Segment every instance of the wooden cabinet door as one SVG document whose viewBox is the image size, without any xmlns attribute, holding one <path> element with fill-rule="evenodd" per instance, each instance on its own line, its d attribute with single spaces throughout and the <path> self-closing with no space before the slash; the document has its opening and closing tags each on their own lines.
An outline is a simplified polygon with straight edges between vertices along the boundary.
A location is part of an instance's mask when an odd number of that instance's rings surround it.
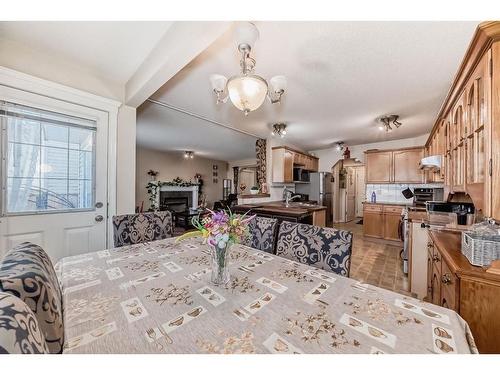
<svg viewBox="0 0 500 375">
<path fill-rule="evenodd" d="M 311 166 L 310 170 L 314 172 L 318 172 L 319 168 L 319 160 L 315 158 L 309 158 Z"/>
<path fill-rule="evenodd" d="M 401 215 L 396 213 L 386 212 L 383 219 L 384 233 L 384 239 L 397 241 L 400 240 L 399 235 L 399 228 Z"/>
<path fill-rule="evenodd" d="M 289 183 L 293 182 L 293 167 L 294 153 L 287 150 L 285 150 L 284 157 L 284 178 L 283 182 Z"/>
<path fill-rule="evenodd" d="M 366 168 L 365 172 L 366 174 L 366 183 L 389 183 L 393 181 L 392 170 L 392 151 L 386 151 L 384 152 L 380 152 L 366 153 L 366 158 L 365 162 Z"/>
<path fill-rule="evenodd" d="M 453 166 L 452 185 L 453 191 L 465 192 L 465 142 L 466 144 L 465 131 L 466 127 L 465 122 L 465 114 L 464 110 L 465 106 L 465 92 L 463 92 L 455 104 L 452 109 L 452 125 L 451 123 L 452 142 L 451 157 Z"/>
<path fill-rule="evenodd" d="M 432 252 L 432 248 L 428 248 L 427 257 L 427 292 L 426 301 L 428 302 L 432 302 L 433 298 L 432 278 L 433 276 L 433 262 L 432 258 L 433 256 Z"/>
<path fill-rule="evenodd" d="M 383 224 L 383 219 L 382 206 L 373 204 L 364 204 L 363 221 L 363 232 L 365 236 L 380 238 L 383 238 L 384 227 Z"/>
<path fill-rule="evenodd" d="M 412 149 L 396 151 L 393 152 L 393 182 L 400 183 L 420 183 L 424 182 L 424 175 L 423 171 L 419 169 L 419 163 L 424 155 L 423 148 L 419 148 L 415 149 Z"/>
</svg>

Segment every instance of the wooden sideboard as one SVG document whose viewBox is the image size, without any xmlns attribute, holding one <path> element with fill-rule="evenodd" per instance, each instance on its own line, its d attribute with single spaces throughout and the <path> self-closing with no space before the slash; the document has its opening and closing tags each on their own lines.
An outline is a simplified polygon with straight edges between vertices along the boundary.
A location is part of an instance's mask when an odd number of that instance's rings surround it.
<svg viewBox="0 0 500 375">
<path fill-rule="evenodd" d="M 427 301 L 454 310 L 459 313 L 470 326 L 480 353 L 500 353 L 500 276 L 487 272 L 481 267 L 472 266 L 461 252 L 461 234 L 456 232 L 436 231 L 430 230 L 429 234 L 427 264 Z"/>
<path fill-rule="evenodd" d="M 384 184 L 395 183 L 423 183 L 426 179 L 423 171 L 419 169 L 419 163 L 424 155 L 424 147 L 414 147 L 409 148 L 386 150 L 369 150 L 365 152 L 366 179 L 366 183 Z"/>
<path fill-rule="evenodd" d="M 478 27 L 442 106 L 425 146 L 425 155 L 442 155 L 444 164 L 439 172 L 427 172 L 428 182 L 444 181 L 446 193 L 465 192 L 471 197 L 477 209 L 482 210 L 484 215 L 500 219 L 500 148 L 500 22 L 483 22 Z"/>
<path fill-rule="evenodd" d="M 309 155 L 285 146 L 272 147 L 272 170 L 273 182 L 278 183 L 293 183 L 293 167 L 299 167 L 312 172 L 318 172 L 319 160 L 317 157 Z"/>
</svg>

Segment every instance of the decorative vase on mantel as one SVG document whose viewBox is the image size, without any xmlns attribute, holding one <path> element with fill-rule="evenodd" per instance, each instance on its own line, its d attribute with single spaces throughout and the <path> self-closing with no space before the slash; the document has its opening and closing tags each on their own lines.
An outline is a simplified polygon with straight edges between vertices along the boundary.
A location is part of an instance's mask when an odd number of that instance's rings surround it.
<svg viewBox="0 0 500 375">
<path fill-rule="evenodd" d="M 228 265 L 229 254 L 231 245 L 228 241 L 222 248 L 217 245 L 212 247 L 210 244 L 211 254 L 211 283 L 217 286 L 221 286 L 225 285 L 229 282 L 230 278 L 229 270 Z"/>
</svg>

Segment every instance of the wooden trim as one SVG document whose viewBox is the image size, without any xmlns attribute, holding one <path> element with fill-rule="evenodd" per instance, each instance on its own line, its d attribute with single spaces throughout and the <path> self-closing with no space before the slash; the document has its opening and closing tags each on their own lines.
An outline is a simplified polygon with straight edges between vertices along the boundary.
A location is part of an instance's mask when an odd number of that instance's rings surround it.
<svg viewBox="0 0 500 375">
<path fill-rule="evenodd" d="M 471 41 L 464 57 L 456 73 L 449 91 L 438 113 L 437 117 L 425 146 L 427 147 L 438 127 L 440 122 L 448 112 L 463 90 L 469 78 L 485 53 L 495 41 L 500 40 L 500 21 L 487 21 L 479 24 Z"/>
<path fill-rule="evenodd" d="M 276 146 L 271 148 L 273 149 L 271 150 L 279 149 L 283 149 L 296 153 L 304 155 L 311 158 L 318 159 L 319 161 L 319 158 L 317 157 L 298 150 L 290 147 L 288 146 Z"/>
</svg>

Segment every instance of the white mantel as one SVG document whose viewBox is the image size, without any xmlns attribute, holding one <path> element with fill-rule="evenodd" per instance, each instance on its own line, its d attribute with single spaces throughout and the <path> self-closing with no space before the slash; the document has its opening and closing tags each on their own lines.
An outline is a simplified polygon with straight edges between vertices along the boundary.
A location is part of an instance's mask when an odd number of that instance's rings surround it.
<svg viewBox="0 0 500 375">
<path fill-rule="evenodd" d="M 191 209 L 196 210 L 198 207 L 198 194 L 199 186 L 197 185 L 185 187 L 177 186 L 172 186 L 162 185 L 164 186 L 160 186 L 160 193 L 161 191 L 182 192 L 192 192 L 192 205 Z M 157 198 L 156 196 L 157 202 L 157 207 L 160 207 L 160 194 L 157 194 Z"/>
</svg>

